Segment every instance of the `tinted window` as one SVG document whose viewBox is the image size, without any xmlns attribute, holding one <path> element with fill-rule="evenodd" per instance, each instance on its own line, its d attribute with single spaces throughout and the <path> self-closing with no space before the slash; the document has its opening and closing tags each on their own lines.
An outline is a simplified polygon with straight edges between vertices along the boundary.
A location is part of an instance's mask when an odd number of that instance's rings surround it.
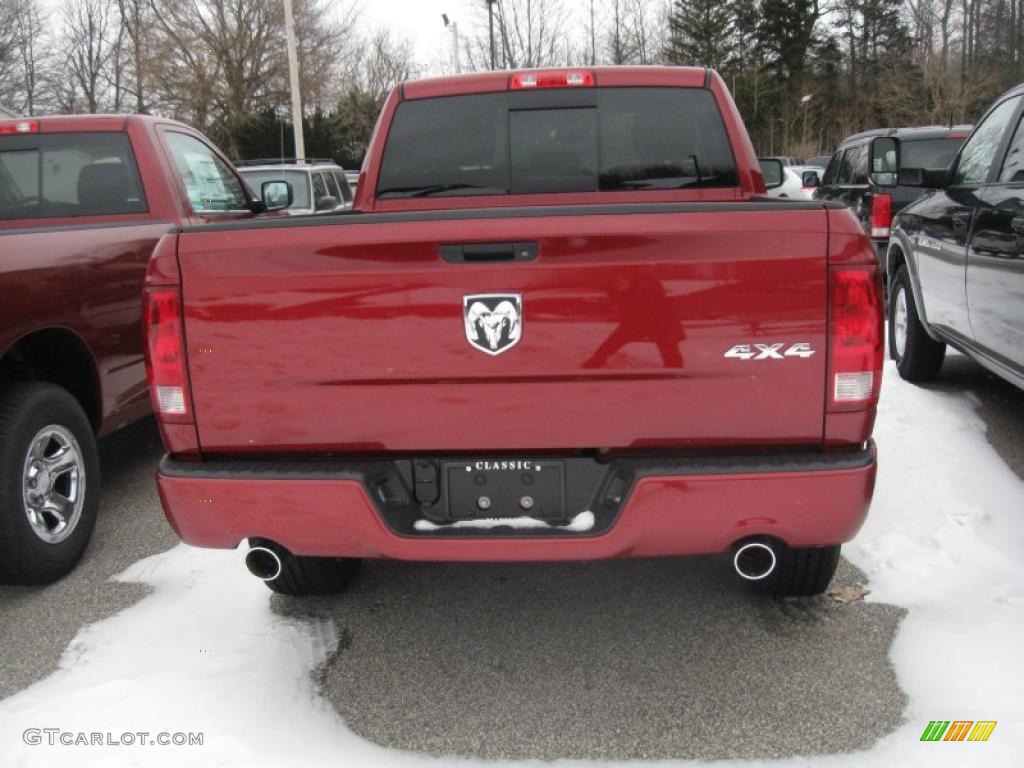
<svg viewBox="0 0 1024 768">
<path fill-rule="evenodd" d="M 671 189 L 700 186 L 727 187 L 739 184 L 732 153 L 718 109 L 711 92 L 693 89 L 609 89 L 599 92 L 601 159 L 601 190 L 644 189 Z"/>
<path fill-rule="evenodd" d="M 848 185 L 854 183 L 855 165 L 856 157 L 859 151 L 857 147 L 853 147 L 844 151 L 839 167 L 837 183 Z"/>
<path fill-rule="evenodd" d="M 385 150 L 377 194 L 383 198 L 442 195 L 529 193 L 737 186 L 738 176 L 724 127 L 712 94 L 702 89 L 626 88 L 589 91 L 482 94 L 403 102 L 398 108 Z"/>
<path fill-rule="evenodd" d="M 853 179 L 852 183 L 855 185 L 868 185 L 869 163 L 869 156 L 870 152 L 868 144 L 864 144 L 857 148 L 850 151 L 853 153 Z"/>
<path fill-rule="evenodd" d="M 378 185 L 378 195 L 383 198 L 454 192 L 461 194 L 500 194 L 509 192 L 509 176 L 507 136 L 507 93 L 499 93 L 407 101 L 398 106 L 387 140 Z"/>
<path fill-rule="evenodd" d="M 314 202 L 318 201 L 329 194 L 322 173 L 312 173 L 312 178 L 313 196 Z"/>
<path fill-rule="evenodd" d="M 1022 119 L 1016 129 L 999 177 L 1001 182 L 1017 182 L 1024 181 L 1024 129 L 1024 119 Z"/>
<path fill-rule="evenodd" d="M 165 138 L 193 211 L 200 213 L 248 210 L 248 201 L 242 185 L 229 166 L 208 146 L 194 137 L 175 132 L 166 132 Z"/>
<path fill-rule="evenodd" d="M 306 209 L 311 208 L 309 174 L 303 171 L 289 170 L 254 170 L 250 171 L 242 169 L 241 173 L 255 193 L 259 195 L 263 183 L 267 181 L 277 181 L 284 180 L 291 185 L 293 193 L 293 204 L 288 208 Z"/>
<path fill-rule="evenodd" d="M 905 168 L 945 169 L 949 166 L 963 142 L 962 139 L 937 139 L 906 141 L 902 141 L 900 147 L 900 164 Z"/>
<path fill-rule="evenodd" d="M 0 219 L 130 214 L 147 212 L 147 208 L 129 139 L 124 133 L 65 133 L 0 138 Z"/>
<path fill-rule="evenodd" d="M 838 153 L 831 158 L 828 164 L 822 180 L 822 186 L 830 186 L 836 183 L 840 162 L 840 154 Z"/>
<path fill-rule="evenodd" d="M 335 171 L 333 175 L 341 193 L 341 198 L 347 203 L 352 203 L 352 191 L 343 172 L 339 171 Z"/>
<path fill-rule="evenodd" d="M 514 110 L 509 113 L 511 193 L 545 193 L 585 191 L 598 191 L 598 132 L 597 109 L 593 108 L 543 110 Z"/>
<path fill-rule="evenodd" d="M 986 182 L 1008 124 L 1019 102 L 1019 97 L 1005 100 L 991 112 L 964 145 L 959 162 L 952 179 L 952 184 L 978 184 Z"/>
</svg>

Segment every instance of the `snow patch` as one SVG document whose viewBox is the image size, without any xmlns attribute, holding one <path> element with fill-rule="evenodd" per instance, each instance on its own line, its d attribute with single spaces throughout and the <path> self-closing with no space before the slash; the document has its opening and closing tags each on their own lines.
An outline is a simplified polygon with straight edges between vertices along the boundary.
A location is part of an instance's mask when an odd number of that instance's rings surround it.
<svg viewBox="0 0 1024 768">
<path fill-rule="evenodd" d="M 595 515 L 589 510 L 576 515 L 567 525 L 553 525 L 547 521 L 536 518 L 523 516 L 511 518 L 495 518 L 460 520 L 449 524 L 438 524 L 426 519 L 415 520 L 414 526 L 415 530 L 425 532 L 455 529 L 490 529 L 502 527 L 510 527 L 516 529 L 551 529 L 575 532 L 585 532 L 591 530 L 595 523 Z"/>
<path fill-rule="evenodd" d="M 155 591 L 122 613 L 82 629 L 70 644 L 55 674 L 0 703 L 0 763 L 7 766 L 236 766 L 415 766 L 474 765 L 471 761 L 431 758 L 384 749 L 356 737 L 318 694 L 311 675 L 337 646 L 332 622 L 281 617 L 269 609 L 270 592 L 244 570 L 241 551 L 210 551 L 181 546 L 133 565 L 117 578 L 150 585 Z M 988 444 L 968 395 L 933 392 L 904 383 L 888 365 L 876 433 L 881 459 L 874 505 L 863 531 L 844 551 L 870 577 L 868 599 L 904 605 L 909 612 L 892 647 L 892 660 L 909 701 L 904 722 L 870 749 L 851 754 L 772 761 L 718 761 L 716 765 L 835 768 L 874 768 L 878 766 L 1018 766 L 1024 751 L 1024 652 L 1024 581 L 1021 577 L 1020 549 L 1024 540 L 1024 486 Z M 21 736 L 26 728 L 48 728 L 99 733 L 189 731 L 205 733 L 203 747 L 116 746 L 78 747 L 25 745 Z M 997 719 L 998 724 L 988 743 L 920 743 L 925 726 L 933 719 Z M 693 761 L 661 765 L 708 765 Z"/>
</svg>

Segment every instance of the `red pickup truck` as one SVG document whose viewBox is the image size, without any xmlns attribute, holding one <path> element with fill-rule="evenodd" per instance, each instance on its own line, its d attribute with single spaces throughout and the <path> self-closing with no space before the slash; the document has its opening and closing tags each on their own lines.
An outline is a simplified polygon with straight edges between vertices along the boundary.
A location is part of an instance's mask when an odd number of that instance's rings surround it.
<svg viewBox="0 0 1024 768">
<path fill-rule="evenodd" d="M 843 543 L 860 529 L 872 494 L 877 461 L 871 436 L 882 368 L 882 315 L 877 258 L 853 214 L 829 203 L 766 200 L 758 161 L 722 78 L 703 68 L 639 68 L 487 73 L 406 83 L 392 92 L 379 119 L 351 214 L 189 227 L 163 237 L 151 260 L 147 284 L 151 387 L 167 450 L 156 478 L 166 515 L 181 538 L 192 545 L 231 548 L 248 539 L 247 565 L 274 590 L 291 594 L 325 593 L 345 586 L 363 557 L 445 561 L 516 561 L 683 555 L 731 551 L 738 573 L 771 594 L 815 594 L 828 586 Z"/>
<path fill-rule="evenodd" d="M 150 408 L 145 376 L 141 322 L 143 281 L 151 252 L 163 233 L 186 224 L 250 218 L 267 207 L 252 198 L 228 161 L 200 134 L 180 123 L 146 116 L 88 115 L 0 120 L 0 374 L 0 583 L 47 583 L 69 571 L 83 554 L 95 522 L 100 486 L 95 439 L 147 414 Z"/>
</svg>

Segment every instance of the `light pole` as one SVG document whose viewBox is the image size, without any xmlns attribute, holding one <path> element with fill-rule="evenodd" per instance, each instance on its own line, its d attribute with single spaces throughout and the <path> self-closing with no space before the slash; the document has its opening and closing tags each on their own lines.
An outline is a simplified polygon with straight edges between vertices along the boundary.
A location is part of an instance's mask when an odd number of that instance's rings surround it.
<svg viewBox="0 0 1024 768">
<path fill-rule="evenodd" d="M 497 0 L 484 0 L 488 6 L 489 20 L 489 34 L 490 56 L 490 69 L 495 71 L 496 67 L 495 44 L 494 37 L 494 12 L 493 7 Z"/>
<path fill-rule="evenodd" d="M 804 113 L 803 118 L 802 142 L 801 153 L 806 152 L 807 134 L 807 122 L 808 118 L 809 104 L 815 95 L 812 93 L 804 95 L 801 99 Z"/>
<path fill-rule="evenodd" d="M 446 28 L 450 28 L 452 32 L 453 58 L 455 73 L 460 75 L 461 71 L 460 50 L 460 43 L 457 22 L 451 21 L 446 13 L 441 15 Z"/>
<path fill-rule="evenodd" d="M 285 23 L 291 97 L 295 147 L 295 156 L 298 162 L 302 162 L 305 157 L 303 125 L 302 120 L 302 110 L 296 40 L 292 0 L 284 0 Z"/>
</svg>

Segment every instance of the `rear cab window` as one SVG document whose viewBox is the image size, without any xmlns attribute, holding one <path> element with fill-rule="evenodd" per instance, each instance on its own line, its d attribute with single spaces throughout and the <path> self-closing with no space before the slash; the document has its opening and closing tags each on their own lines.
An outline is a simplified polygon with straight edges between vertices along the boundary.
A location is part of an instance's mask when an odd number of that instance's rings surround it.
<svg viewBox="0 0 1024 768">
<path fill-rule="evenodd" d="M 452 96 L 402 102 L 397 108 L 385 147 L 377 188 L 379 200 L 419 197 L 692 189 L 737 187 L 739 183 L 731 146 L 712 92 L 695 88 L 627 87 L 567 91 L 509 92 Z"/>
<path fill-rule="evenodd" d="M 148 209 L 130 140 L 125 132 L 70 132 L 66 133 L 18 135 L 0 137 L 0 220 L 144 214 Z"/>
<path fill-rule="evenodd" d="M 899 163 L 903 168 L 942 169 L 948 168 L 963 142 L 963 138 L 935 138 L 937 139 L 905 140 L 900 141 L 900 152 Z"/>
</svg>

